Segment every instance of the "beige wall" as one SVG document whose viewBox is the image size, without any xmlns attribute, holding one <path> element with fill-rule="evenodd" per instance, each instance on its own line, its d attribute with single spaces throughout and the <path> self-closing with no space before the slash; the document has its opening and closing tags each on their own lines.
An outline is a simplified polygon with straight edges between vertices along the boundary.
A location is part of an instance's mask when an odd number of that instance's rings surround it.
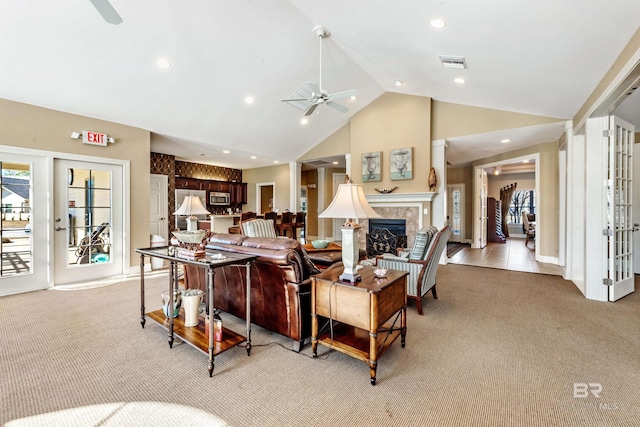
<svg viewBox="0 0 640 427">
<path fill-rule="evenodd" d="M 428 176 L 431 163 L 431 129 L 430 125 L 431 109 L 431 98 L 387 92 L 375 100 L 364 109 L 357 113 L 351 120 L 351 161 L 352 181 L 362 184 L 362 154 L 371 152 L 382 151 L 381 167 L 381 182 L 363 182 L 363 188 L 367 194 L 375 193 L 374 188 L 397 187 L 396 193 L 424 192 L 428 191 Z M 390 149 L 413 147 L 413 179 L 391 181 L 389 172 Z"/>
<path fill-rule="evenodd" d="M 509 129 L 551 123 L 559 121 L 566 121 L 566 119 L 546 117 L 478 107 L 450 103 L 434 100 L 432 106 L 432 139 L 436 140 L 489 132 L 505 129 Z"/>
<path fill-rule="evenodd" d="M 351 151 L 350 134 L 350 123 L 348 123 L 335 132 L 298 159 L 298 161 L 306 161 L 347 154 Z"/>
<path fill-rule="evenodd" d="M 141 129 L 109 122 L 0 99 L 0 145 L 12 146 L 107 159 L 130 160 L 130 229 L 131 233 L 130 260 L 132 266 L 138 265 L 138 257 L 134 249 L 149 246 L 149 208 L 150 132 Z M 80 132 L 84 130 L 90 130 L 105 133 L 116 138 L 116 143 L 103 147 L 87 145 L 78 140 L 71 139 L 70 134 L 74 131 Z"/>
<path fill-rule="evenodd" d="M 282 212 L 286 209 L 289 209 L 290 189 L 290 170 L 288 164 L 243 170 L 243 179 L 247 184 L 247 204 L 243 206 L 243 211 L 252 211 L 257 212 L 256 205 L 256 183 L 275 182 L 275 190 L 274 188 L 275 197 L 273 209 L 278 209 L 278 212 Z"/>
<path fill-rule="evenodd" d="M 537 200 L 538 209 L 536 218 L 540 217 L 542 228 L 535 231 L 542 236 L 540 250 L 540 256 L 557 258 L 559 254 L 559 244 L 558 240 L 559 226 L 559 201 L 558 142 L 550 142 L 525 148 L 479 160 L 473 163 L 474 166 L 492 163 L 537 153 L 539 154 L 540 186 L 537 190 L 538 202 Z M 473 226 L 473 222 L 466 225 Z"/>
<path fill-rule="evenodd" d="M 488 174 L 488 197 L 492 197 L 500 201 L 500 189 L 517 182 L 517 186 L 516 190 L 530 190 L 535 189 L 535 173 L 514 173 L 495 175 Z"/>
</svg>

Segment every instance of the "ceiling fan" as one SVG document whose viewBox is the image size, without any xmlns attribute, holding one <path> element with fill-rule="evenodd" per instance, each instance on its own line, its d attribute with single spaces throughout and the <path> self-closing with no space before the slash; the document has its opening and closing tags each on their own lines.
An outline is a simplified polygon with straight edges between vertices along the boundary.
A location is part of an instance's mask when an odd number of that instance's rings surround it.
<svg viewBox="0 0 640 427">
<path fill-rule="evenodd" d="M 117 25 L 123 22 L 122 18 L 119 15 L 113 7 L 108 0 L 90 0 L 91 2 L 107 23 Z"/>
<path fill-rule="evenodd" d="M 325 104 L 343 113 L 349 111 L 349 109 L 333 101 L 336 99 L 342 99 L 358 95 L 355 89 L 338 92 L 330 93 L 322 88 L 322 39 L 330 36 L 329 30 L 321 26 L 316 26 L 313 30 L 319 38 L 320 42 L 320 67 L 319 80 L 317 84 L 313 82 L 306 82 L 288 98 L 281 101 L 286 102 L 300 109 L 305 111 L 304 116 L 308 116 L 312 114 L 320 104 Z"/>
</svg>

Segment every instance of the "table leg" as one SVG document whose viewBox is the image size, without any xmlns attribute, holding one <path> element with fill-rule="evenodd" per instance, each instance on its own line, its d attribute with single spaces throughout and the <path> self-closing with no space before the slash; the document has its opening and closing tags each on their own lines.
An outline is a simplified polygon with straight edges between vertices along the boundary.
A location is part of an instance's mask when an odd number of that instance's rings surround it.
<svg viewBox="0 0 640 427">
<path fill-rule="evenodd" d="M 177 289 L 178 283 L 178 269 L 176 261 L 170 261 L 170 269 L 169 292 L 169 305 L 167 310 L 169 321 L 168 343 L 171 349 L 174 342 L 174 333 L 173 335 L 174 323 L 173 311 L 174 303 L 174 290 Z"/>
<path fill-rule="evenodd" d="M 145 312 L 145 308 L 144 285 L 145 287 L 144 280 L 144 255 L 140 253 L 140 280 L 141 302 L 141 313 L 140 322 L 143 329 L 146 321 Z"/>
<path fill-rule="evenodd" d="M 247 262 L 245 265 L 246 273 L 246 337 L 247 343 L 246 345 L 247 355 L 250 356 L 251 346 L 251 288 L 250 271 L 250 267 L 251 263 Z"/>
<path fill-rule="evenodd" d="M 214 320 L 213 322 L 214 316 L 215 299 L 214 294 L 214 269 L 209 267 L 207 277 L 207 288 L 209 305 L 208 308 L 210 314 L 209 317 L 209 335 L 208 339 L 209 341 L 208 356 L 209 354 L 208 366 L 209 376 L 211 377 L 213 373 L 214 367 Z"/>
<path fill-rule="evenodd" d="M 374 330 L 369 332 L 370 340 L 370 344 L 369 359 L 368 361 L 370 369 L 370 379 L 371 385 L 376 385 L 377 356 L 377 334 Z"/>
<path fill-rule="evenodd" d="M 316 311 L 316 283 L 315 278 L 312 282 L 311 315 L 311 335 L 312 353 L 314 358 L 318 357 L 317 356 L 317 349 L 318 341 L 317 343 L 318 329 L 318 321 Z"/>
<path fill-rule="evenodd" d="M 407 332 L 406 321 L 406 303 L 405 305 L 402 309 L 401 314 L 401 345 L 403 349 L 405 346 L 406 330 Z"/>
</svg>

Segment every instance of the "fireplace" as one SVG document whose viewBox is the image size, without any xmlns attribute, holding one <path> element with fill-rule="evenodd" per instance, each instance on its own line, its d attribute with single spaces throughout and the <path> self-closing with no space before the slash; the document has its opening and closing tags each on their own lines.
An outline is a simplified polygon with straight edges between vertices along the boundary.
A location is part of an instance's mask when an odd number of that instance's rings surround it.
<svg viewBox="0 0 640 427">
<path fill-rule="evenodd" d="M 403 248 L 407 247 L 406 225 L 406 219 L 370 218 L 368 226 L 368 232 L 366 238 L 366 251 L 369 258 L 386 253 L 397 254 L 398 248 Z"/>
</svg>

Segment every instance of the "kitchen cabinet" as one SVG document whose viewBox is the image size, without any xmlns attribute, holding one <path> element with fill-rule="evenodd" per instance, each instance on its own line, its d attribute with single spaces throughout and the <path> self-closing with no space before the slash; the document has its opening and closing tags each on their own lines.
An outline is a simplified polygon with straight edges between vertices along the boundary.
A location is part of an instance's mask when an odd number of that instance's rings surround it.
<svg viewBox="0 0 640 427">
<path fill-rule="evenodd" d="M 175 188 L 178 189 L 186 189 L 199 190 L 201 189 L 200 184 L 200 180 L 192 178 L 190 178 L 176 177 L 175 182 Z"/>
<path fill-rule="evenodd" d="M 231 182 L 230 185 L 230 190 L 231 204 L 247 204 L 247 183 L 241 183 Z"/>
<path fill-rule="evenodd" d="M 230 205 L 247 204 L 247 184 L 245 183 L 230 182 L 181 177 L 176 177 L 175 182 L 175 189 L 203 190 L 207 191 L 206 199 L 209 200 L 209 193 L 211 192 L 230 193 Z"/>
</svg>

